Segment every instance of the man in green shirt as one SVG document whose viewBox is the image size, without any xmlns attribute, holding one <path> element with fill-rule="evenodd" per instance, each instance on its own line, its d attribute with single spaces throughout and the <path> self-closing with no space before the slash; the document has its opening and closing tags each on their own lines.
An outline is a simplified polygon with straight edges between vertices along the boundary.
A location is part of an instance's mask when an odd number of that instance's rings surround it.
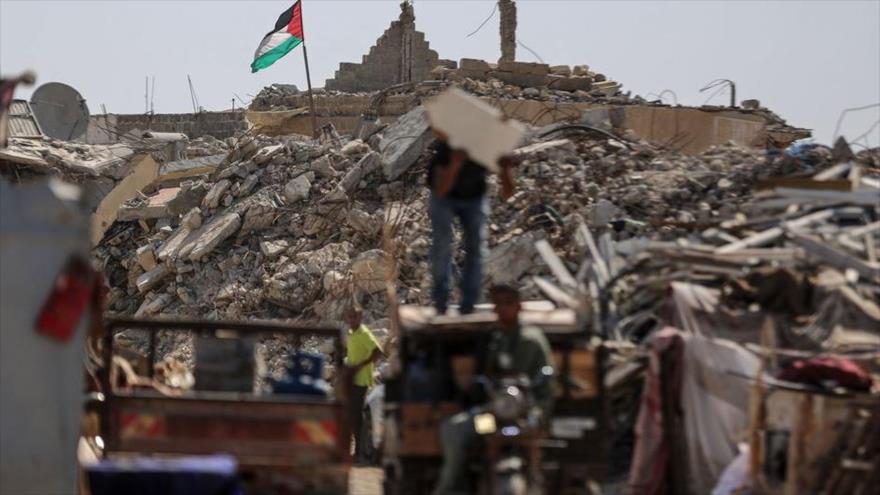
<svg viewBox="0 0 880 495">
<path fill-rule="evenodd" d="M 535 403 L 545 421 L 551 412 L 554 392 L 552 378 L 553 374 L 551 350 L 547 339 L 539 328 L 522 325 L 519 320 L 521 305 L 518 289 L 510 286 L 496 286 L 491 289 L 491 295 L 498 321 L 499 331 L 492 336 L 485 365 L 487 375 L 494 378 L 524 376 L 529 378 Z M 468 493 L 465 474 L 467 454 L 475 445 L 479 436 L 474 425 L 474 417 L 481 410 L 471 410 L 455 415 L 443 423 L 441 434 L 444 457 L 444 463 L 435 493 L 439 495 L 461 494 Z"/>
<path fill-rule="evenodd" d="M 346 340 L 346 356 L 344 361 L 346 376 L 346 383 L 351 383 L 349 398 L 349 421 L 355 440 L 355 458 L 359 457 L 363 451 L 362 442 L 370 440 L 361 438 L 364 402 L 367 392 L 374 384 L 374 364 L 383 354 L 381 347 L 374 335 L 366 325 L 362 324 L 362 312 L 358 309 L 353 307 L 346 311 L 345 318 L 349 328 Z"/>
</svg>

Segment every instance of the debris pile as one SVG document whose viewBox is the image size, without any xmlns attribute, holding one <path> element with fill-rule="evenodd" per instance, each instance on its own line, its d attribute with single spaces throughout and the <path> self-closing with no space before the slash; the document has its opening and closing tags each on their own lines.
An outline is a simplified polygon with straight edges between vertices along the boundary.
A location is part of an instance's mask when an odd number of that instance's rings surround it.
<svg viewBox="0 0 880 495">
<path fill-rule="evenodd" d="M 430 281 L 428 259 L 431 226 L 425 208 L 424 165 L 431 152 L 422 152 L 430 138 L 419 107 L 370 140 L 371 145 L 358 140 L 344 140 L 331 131 L 316 141 L 294 135 L 280 138 L 242 136 L 213 171 L 130 201 L 120 208 L 119 220 L 107 233 L 94 253 L 104 268 L 110 287 L 108 310 L 141 316 L 174 315 L 213 319 L 286 318 L 339 320 L 345 307 L 356 299 L 364 306 L 367 322 L 383 321 L 387 313 L 385 282 L 394 279 L 401 303 L 429 304 Z M 544 274 L 534 242 L 546 238 L 569 267 L 576 267 L 586 245 L 579 227 L 582 222 L 619 243 L 671 242 L 707 230 L 713 243 L 727 238 L 719 228 L 725 221 L 744 232 L 755 213 L 752 194 L 763 178 L 829 167 L 831 158 L 808 166 L 734 145 L 717 146 L 698 156 L 687 156 L 594 129 L 553 127 L 535 131 L 529 143 L 514 152 L 518 159 L 518 193 L 506 203 L 496 198 L 494 179 L 490 179 L 491 209 L 485 284 L 508 282 L 524 284 L 528 297 L 541 295 L 530 276 Z"/>
<path fill-rule="evenodd" d="M 726 466 L 737 458 L 736 436 L 747 430 L 751 438 L 744 455 L 765 470 L 777 469 L 764 460 L 775 455 L 800 461 L 788 461 L 789 474 L 762 473 L 761 483 L 799 487 L 799 492 L 818 493 L 828 480 L 814 473 L 833 470 L 837 460 L 829 447 L 844 441 L 824 419 L 816 428 L 819 437 L 799 426 L 818 418 L 835 415 L 868 418 L 870 407 L 876 408 L 880 350 L 880 269 L 877 247 L 880 242 L 880 184 L 872 153 L 860 154 L 857 160 L 833 162 L 832 153 L 817 152 L 822 157 L 810 163 L 786 160 L 766 164 L 763 173 L 799 166 L 810 174 L 758 177 L 729 171 L 739 190 L 731 214 L 676 223 L 674 235 L 633 236 L 623 239 L 615 230 L 579 223 L 575 240 L 584 257 L 573 277 L 563 269 L 552 270 L 559 284 L 536 276 L 535 280 L 548 299 L 581 312 L 595 332 L 613 346 L 607 383 L 615 418 L 626 418 L 614 426 L 612 459 L 631 459 L 629 486 L 650 491 L 659 484 L 696 493 L 711 492 Z M 663 450 L 684 452 L 683 460 L 669 459 L 662 478 L 651 477 Z M 634 390 L 642 390 L 639 368 L 645 371 L 639 419 L 632 415 Z M 792 442 L 771 447 L 763 436 L 777 433 L 784 430 Z M 814 396 L 823 396 L 822 413 L 809 409 Z M 641 447 L 632 448 L 633 430 L 641 434 Z M 541 253 L 548 266 L 553 267 L 553 254 Z M 751 411 L 767 408 L 763 416 L 750 416 Z M 728 433 L 712 439 L 708 431 Z M 670 410 L 685 411 L 669 419 Z M 639 343 L 639 352 L 625 343 Z M 790 450 L 803 445 L 802 454 Z"/>
<path fill-rule="evenodd" d="M 401 297 L 406 302 L 425 303 L 428 284 L 427 255 L 431 228 L 426 214 L 422 164 L 427 157 L 405 159 L 403 173 L 382 166 L 394 157 L 389 146 L 383 154 L 355 139 L 339 147 L 296 138 L 272 139 L 258 136 L 241 138 L 212 176 L 161 190 L 149 198 L 137 198 L 122 207 L 122 220 L 156 220 L 153 224 L 120 223 L 109 232 L 96 254 L 103 260 L 114 291 L 110 309 L 124 313 L 148 314 L 159 311 L 204 317 L 338 316 L 338 309 L 327 311 L 342 292 L 352 293 L 371 285 L 351 277 L 375 276 L 382 271 L 376 264 L 357 262 L 381 247 L 382 224 L 393 219 L 397 225 Z M 723 145 L 698 156 L 682 156 L 640 143 L 590 132 L 556 132 L 519 149 L 519 192 L 510 200 L 491 207 L 487 282 L 514 281 L 537 271 L 532 243 L 545 236 L 573 264 L 579 244 L 575 240 L 579 223 L 606 230 L 619 242 L 636 237 L 669 242 L 700 228 L 744 220 L 755 213 L 750 199 L 759 181 L 787 168 L 782 160 L 774 160 L 759 151 Z M 152 251 L 161 267 L 138 263 L 135 252 Z M 385 316 L 384 303 L 368 307 L 374 320 Z M 386 137 L 409 125 L 404 120 L 384 131 Z M 385 179 L 390 174 L 399 174 L 395 181 Z M 403 149 L 412 155 L 413 143 Z"/>
</svg>

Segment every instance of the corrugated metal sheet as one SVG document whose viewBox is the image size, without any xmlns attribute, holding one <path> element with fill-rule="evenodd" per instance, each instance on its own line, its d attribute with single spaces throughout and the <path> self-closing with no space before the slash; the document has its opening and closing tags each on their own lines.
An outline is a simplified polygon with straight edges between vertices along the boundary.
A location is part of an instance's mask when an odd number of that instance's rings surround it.
<svg viewBox="0 0 880 495">
<path fill-rule="evenodd" d="M 10 105 L 9 110 L 10 115 L 16 116 L 17 115 L 30 115 L 31 113 L 28 103 L 24 100 L 13 100 Z"/>
<path fill-rule="evenodd" d="M 26 138 L 39 137 L 43 135 L 34 117 L 30 107 L 26 100 L 14 100 L 10 103 L 8 119 L 8 127 L 9 137 L 15 137 Z"/>
<path fill-rule="evenodd" d="M 24 137 L 28 138 L 42 136 L 32 117 L 10 116 L 8 120 L 9 137 Z"/>
</svg>

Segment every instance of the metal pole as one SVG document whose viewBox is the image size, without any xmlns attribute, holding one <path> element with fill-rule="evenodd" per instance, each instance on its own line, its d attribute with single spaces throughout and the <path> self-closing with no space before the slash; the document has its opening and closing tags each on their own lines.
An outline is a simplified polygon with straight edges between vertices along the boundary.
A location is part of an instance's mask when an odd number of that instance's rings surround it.
<svg viewBox="0 0 880 495">
<path fill-rule="evenodd" d="M 310 106 L 310 112 L 313 131 L 313 137 L 318 137 L 318 130 L 315 106 L 312 89 L 306 46 L 304 28 L 304 17 L 302 13 L 302 0 L 300 0 L 300 13 L 303 18 L 303 42 L 302 42 L 305 67 L 307 79 L 308 94 Z"/>
</svg>

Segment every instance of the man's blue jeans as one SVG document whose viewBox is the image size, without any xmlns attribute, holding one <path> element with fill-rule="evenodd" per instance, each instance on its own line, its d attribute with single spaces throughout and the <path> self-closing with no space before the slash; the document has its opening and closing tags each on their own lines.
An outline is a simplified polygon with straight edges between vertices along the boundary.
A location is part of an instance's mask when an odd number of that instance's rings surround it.
<svg viewBox="0 0 880 495">
<path fill-rule="evenodd" d="M 462 299 L 460 307 L 463 312 L 470 312 L 479 298 L 482 281 L 482 257 L 485 240 L 485 223 L 487 215 L 487 199 L 483 196 L 474 199 L 440 198 L 431 193 L 429 200 L 429 210 L 432 226 L 432 237 L 431 256 L 433 283 L 432 297 L 438 313 L 443 313 L 447 309 L 452 263 L 453 222 L 455 217 L 459 218 L 462 228 L 462 238 L 465 255 L 461 268 L 461 285 Z"/>
</svg>

